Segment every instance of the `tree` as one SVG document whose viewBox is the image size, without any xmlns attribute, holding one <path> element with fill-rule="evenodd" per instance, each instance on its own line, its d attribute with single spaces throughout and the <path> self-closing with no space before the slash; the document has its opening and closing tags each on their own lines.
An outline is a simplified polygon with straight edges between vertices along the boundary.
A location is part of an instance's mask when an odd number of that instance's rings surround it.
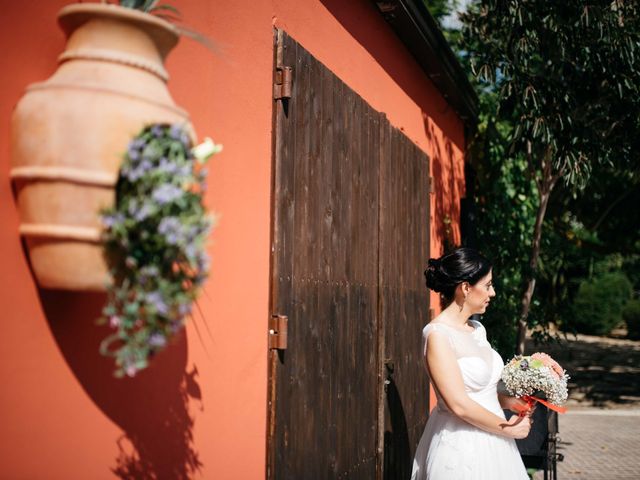
<svg viewBox="0 0 640 480">
<path fill-rule="evenodd" d="M 509 138 L 511 156 L 525 159 L 526 173 L 535 184 L 537 204 L 527 268 L 524 274 L 516 346 L 516 353 L 522 353 L 529 314 L 536 283 L 544 218 L 552 193 L 559 184 L 572 192 L 584 188 L 594 164 L 616 165 L 637 162 L 640 143 L 640 127 L 638 117 L 640 98 L 640 24 L 637 3 L 622 0 L 554 2 L 542 0 L 478 0 L 462 17 L 464 25 L 464 47 L 476 74 L 497 95 L 498 117 L 516 124 Z"/>
<path fill-rule="evenodd" d="M 513 355 L 517 325 L 518 300 L 527 258 L 530 233 L 533 229 L 537 202 L 534 182 L 526 174 L 528 161 L 521 155 L 508 153 L 509 139 L 513 135 L 514 125 L 510 120 L 499 119 L 496 114 L 497 95 L 488 91 L 481 91 L 479 95 L 479 120 L 476 133 L 469 145 L 468 158 L 474 173 L 473 183 L 476 215 L 479 220 L 476 226 L 476 247 L 493 259 L 493 280 L 497 294 L 490 311 L 483 318 L 483 322 L 490 333 L 490 338 L 494 348 L 505 358 Z"/>
<path fill-rule="evenodd" d="M 423 2 L 428 9 L 431 15 L 442 25 L 442 20 L 449 15 L 454 11 L 457 5 L 457 0 L 423 0 Z"/>
</svg>

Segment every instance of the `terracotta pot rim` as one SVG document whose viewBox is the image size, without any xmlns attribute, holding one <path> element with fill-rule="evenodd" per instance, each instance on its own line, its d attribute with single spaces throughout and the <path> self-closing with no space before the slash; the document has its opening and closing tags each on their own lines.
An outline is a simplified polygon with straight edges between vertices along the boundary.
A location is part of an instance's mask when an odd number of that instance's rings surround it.
<svg viewBox="0 0 640 480">
<path fill-rule="evenodd" d="M 79 3 L 65 6 L 58 12 L 58 22 L 68 38 L 72 32 L 88 21 L 96 17 L 111 18 L 121 21 L 139 25 L 143 29 L 148 31 L 156 42 L 163 59 L 178 42 L 180 34 L 178 28 L 169 22 L 152 14 L 113 4 L 97 3 Z"/>
</svg>

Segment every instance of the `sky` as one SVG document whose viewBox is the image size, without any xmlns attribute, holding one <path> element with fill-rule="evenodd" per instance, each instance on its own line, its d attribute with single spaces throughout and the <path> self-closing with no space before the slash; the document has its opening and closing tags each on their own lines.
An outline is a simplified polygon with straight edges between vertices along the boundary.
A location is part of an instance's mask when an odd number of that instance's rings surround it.
<svg viewBox="0 0 640 480">
<path fill-rule="evenodd" d="M 446 17 L 443 18 L 442 23 L 443 27 L 450 29 L 461 29 L 462 25 L 458 18 L 458 13 L 466 10 L 467 6 L 473 0 L 457 0 L 456 2 L 457 6 L 456 10 Z"/>
</svg>

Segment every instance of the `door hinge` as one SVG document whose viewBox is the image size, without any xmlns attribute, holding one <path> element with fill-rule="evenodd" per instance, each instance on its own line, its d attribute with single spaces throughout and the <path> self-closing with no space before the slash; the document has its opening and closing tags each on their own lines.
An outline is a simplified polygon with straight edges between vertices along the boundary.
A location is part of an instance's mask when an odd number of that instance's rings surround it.
<svg viewBox="0 0 640 480">
<path fill-rule="evenodd" d="M 273 314 L 269 320 L 269 349 L 274 349 L 285 350 L 287 347 L 288 321 L 288 316 Z"/>
<path fill-rule="evenodd" d="M 435 187 L 434 180 L 432 176 L 429 176 L 428 181 L 428 192 L 433 194 L 434 192 L 435 194 Z"/>
<path fill-rule="evenodd" d="M 274 99 L 276 100 L 284 98 L 291 98 L 292 84 L 292 68 L 287 66 L 278 66 L 276 69 L 275 81 L 273 91 Z"/>
</svg>

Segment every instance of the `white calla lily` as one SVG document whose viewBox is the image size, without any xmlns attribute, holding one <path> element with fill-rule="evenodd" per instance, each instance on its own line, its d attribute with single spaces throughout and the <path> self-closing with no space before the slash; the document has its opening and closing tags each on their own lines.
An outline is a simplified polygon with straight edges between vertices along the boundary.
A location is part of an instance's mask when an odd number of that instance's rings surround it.
<svg viewBox="0 0 640 480">
<path fill-rule="evenodd" d="M 192 148 L 192 153 L 195 158 L 201 163 L 205 162 L 214 154 L 219 153 L 223 149 L 222 145 L 214 143 L 210 137 L 206 137 L 203 142 L 196 146 Z"/>
</svg>

